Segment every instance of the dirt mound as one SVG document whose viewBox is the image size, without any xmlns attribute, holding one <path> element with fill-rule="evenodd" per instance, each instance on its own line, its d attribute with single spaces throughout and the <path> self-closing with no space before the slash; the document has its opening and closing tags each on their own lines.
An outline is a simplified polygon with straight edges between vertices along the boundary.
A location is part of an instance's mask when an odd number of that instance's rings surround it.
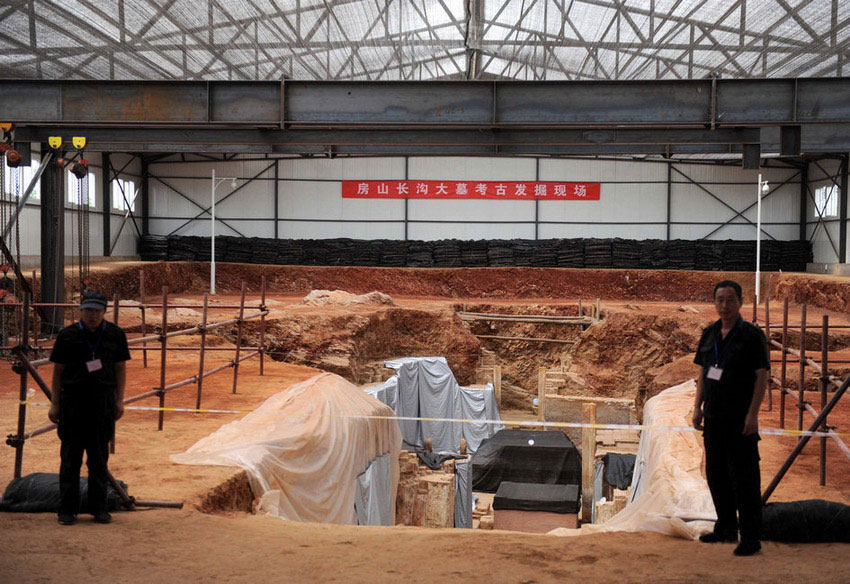
<svg viewBox="0 0 850 584">
<path fill-rule="evenodd" d="M 806 303 L 822 308 L 846 313 L 850 313 L 850 279 L 838 277 L 809 274 L 775 274 L 771 283 L 771 299 L 775 298 L 780 301 L 788 298 L 792 303 L 799 304 Z"/>
<path fill-rule="evenodd" d="M 373 291 L 366 294 L 358 295 L 341 290 L 314 290 L 302 299 L 301 304 L 312 306 L 326 306 L 330 305 L 339 306 L 364 305 L 384 305 L 395 306 L 392 298 L 388 295 L 377 291 Z"/>
<path fill-rule="evenodd" d="M 338 374 L 355 383 L 378 381 L 390 376 L 392 372 L 383 368 L 382 363 L 388 359 L 407 356 L 444 356 L 459 382 L 464 385 L 474 382 L 475 369 L 478 365 L 480 344 L 451 309 L 419 310 L 399 308 L 360 309 L 356 311 L 316 309 L 296 306 L 287 309 L 275 310 L 266 322 L 266 344 L 273 359 L 312 366 Z M 259 343 L 260 324 L 256 321 L 252 321 L 244 326 L 245 342 L 251 346 Z M 236 329 L 232 328 L 224 333 L 230 340 L 235 339 Z"/>
</svg>

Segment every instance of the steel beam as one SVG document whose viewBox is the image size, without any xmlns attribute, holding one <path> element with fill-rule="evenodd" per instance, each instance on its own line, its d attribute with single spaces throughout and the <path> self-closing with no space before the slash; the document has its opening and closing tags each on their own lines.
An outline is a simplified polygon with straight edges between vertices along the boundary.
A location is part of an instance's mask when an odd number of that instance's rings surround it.
<svg viewBox="0 0 850 584">
<path fill-rule="evenodd" d="M 430 127 L 462 126 L 497 127 L 514 125 L 691 127 L 712 124 L 745 126 L 850 123 L 850 78 L 805 78 L 797 79 L 721 79 L 713 80 L 491 82 L 473 81 L 431 82 L 205 81 L 102 81 L 0 80 L 0 107 L 5 119 L 21 124 L 172 124 L 198 126 L 233 124 L 254 127 L 293 125 L 339 127 L 424 125 Z"/>
<path fill-rule="evenodd" d="M 839 217 L 840 221 L 839 226 L 839 256 L 838 260 L 841 264 L 846 262 L 847 235 L 848 205 L 848 163 L 850 163 L 850 155 L 846 154 L 841 157 L 839 195 L 840 193 L 839 206 Z"/>
</svg>

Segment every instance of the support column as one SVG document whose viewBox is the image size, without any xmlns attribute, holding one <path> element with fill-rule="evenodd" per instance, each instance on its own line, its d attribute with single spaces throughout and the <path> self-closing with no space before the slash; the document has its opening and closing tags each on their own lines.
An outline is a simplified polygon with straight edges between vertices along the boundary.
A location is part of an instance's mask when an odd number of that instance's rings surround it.
<svg viewBox="0 0 850 584">
<path fill-rule="evenodd" d="M 273 212 L 274 222 L 274 227 L 273 231 L 275 240 L 279 239 L 279 164 L 280 160 L 276 159 L 274 167 L 274 185 L 273 196 L 274 208 Z"/>
<path fill-rule="evenodd" d="M 539 239 L 539 205 L 540 201 L 535 197 L 534 204 L 535 202 L 535 219 L 534 228 L 535 232 L 534 239 L 537 240 Z M 535 181 L 540 181 L 540 158 L 535 158 L 536 165 L 535 172 Z"/>
<path fill-rule="evenodd" d="M 807 216 L 808 182 L 808 171 L 809 165 L 808 161 L 804 161 L 801 171 L 800 178 L 801 178 L 800 195 L 800 207 L 799 211 L 800 215 L 799 224 L 799 241 L 807 241 Z"/>
<path fill-rule="evenodd" d="M 404 199 L 404 241 L 408 241 L 408 204 L 409 198 L 406 196 Z M 406 181 L 409 180 L 409 158 L 405 156 L 404 178 Z"/>
<path fill-rule="evenodd" d="M 666 204 L 666 241 L 670 242 L 671 236 L 671 218 L 672 196 L 672 163 L 668 161 L 667 168 L 667 181 Z"/>
<path fill-rule="evenodd" d="M 41 219 L 41 301 L 47 303 L 61 303 L 65 301 L 64 269 L 65 265 L 64 235 L 65 195 L 63 169 L 58 167 L 55 162 L 51 161 L 40 179 L 41 197 L 40 213 Z M 63 327 L 64 309 L 59 306 L 44 309 L 44 319 L 42 323 L 42 332 L 56 334 Z M 46 144 L 41 144 L 42 152 L 48 152 L 51 148 Z"/>
<path fill-rule="evenodd" d="M 141 181 L 140 190 L 141 204 L 142 226 L 142 235 L 149 235 L 149 218 L 150 214 L 149 209 L 149 172 L 148 161 L 143 155 L 140 159 L 141 161 Z"/>
<path fill-rule="evenodd" d="M 112 204 L 111 197 L 111 165 L 110 154 L 107 152 L 102 152 L 102 165 L 101 185 L 103 213 L 102 220 L 103 218 L 103 251 L 102 255 L 106 257 L 111 255 L 110 251 L 111 243 L 111 208 Z"/>
<path fill-rule="evenodd" d="M 840 210 L 839 214 L 840 218 L 839 229 L 839 263 L 846 263 L 847 253 L 847 230 L 848 208 L 848 161 L 849 155 L 845 153 L 842 157 L 840 168 Z"/>
</svg>

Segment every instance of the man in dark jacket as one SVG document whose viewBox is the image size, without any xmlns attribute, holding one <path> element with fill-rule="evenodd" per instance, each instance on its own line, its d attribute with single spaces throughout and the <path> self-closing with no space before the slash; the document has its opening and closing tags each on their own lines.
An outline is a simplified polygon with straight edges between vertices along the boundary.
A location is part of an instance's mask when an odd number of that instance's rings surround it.
<svg viewBox="0 0 850 584">
<path fill-rule="evenodd" d="M 49 413 L 50 420 L 58 424 L 58 433 L 61 441 L 60 490 L 61 499 L 58 520 L 63 526 L 75 523 L 80 504 L 79 482 L 83 451 L 87 453 L 88 479 L 88 508 L 97 523 L 110 523 L 111 517 L 107 508 L 107 498 L 109 441 L 114 437 L 115 422 L 124 412 L 123 402 L 126 376 L 126 362 L 130 357 L 125 333 L 120 327 L 103 319 L 108 300 L 100 292 L 86 292 L 82 295 L 80 307 L 81 318 L 78 322 L 63 329 L 58 335 L 50 357 L 54 365 L 52 388 L 52 403 Z"/>
<path fill-rule="evenodd" d="M 703 331 L 694 361 L 703 367 L 698 379 L 693 418 L 693 427 L 703 430 L 706 456 L 706 477 L 718 517 L 713 532 L 701 536 L 700 540 L 705 543 L 736 542 L 740 531 L 740 543 L 735 550 L 736 555 L 752 555 L 760 550 L 761 509 L 758 420 L 759 408 L 765 393 L 769 368 L 769 357 L 766 338 L 760 328 L 744 321 L 740 314 L 742 303 L 742 290 L 738 283 L 727 280 L 715 285 L 714 302 L 720 319 Z"/>
</svg>

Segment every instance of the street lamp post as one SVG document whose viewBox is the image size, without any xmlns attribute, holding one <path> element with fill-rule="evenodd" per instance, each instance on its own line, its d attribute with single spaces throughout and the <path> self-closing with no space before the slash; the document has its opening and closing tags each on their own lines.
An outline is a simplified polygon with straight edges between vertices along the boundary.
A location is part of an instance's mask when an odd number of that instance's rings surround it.
<svg viewBox="0 0 850 584">
<path fill-rule="evenodd" d="M 222 177 L 216 178 L 215 169 L 212 169 L 211 190 L 211 249 L 210 272 L 210 295 L 216 295 L 215 286 L 216 271 L 215 260 L 215 193 L 218 186 L 226 180 L 230 180 L 233 189 L 236 185 L 236 177 Z"/>
</svg>

